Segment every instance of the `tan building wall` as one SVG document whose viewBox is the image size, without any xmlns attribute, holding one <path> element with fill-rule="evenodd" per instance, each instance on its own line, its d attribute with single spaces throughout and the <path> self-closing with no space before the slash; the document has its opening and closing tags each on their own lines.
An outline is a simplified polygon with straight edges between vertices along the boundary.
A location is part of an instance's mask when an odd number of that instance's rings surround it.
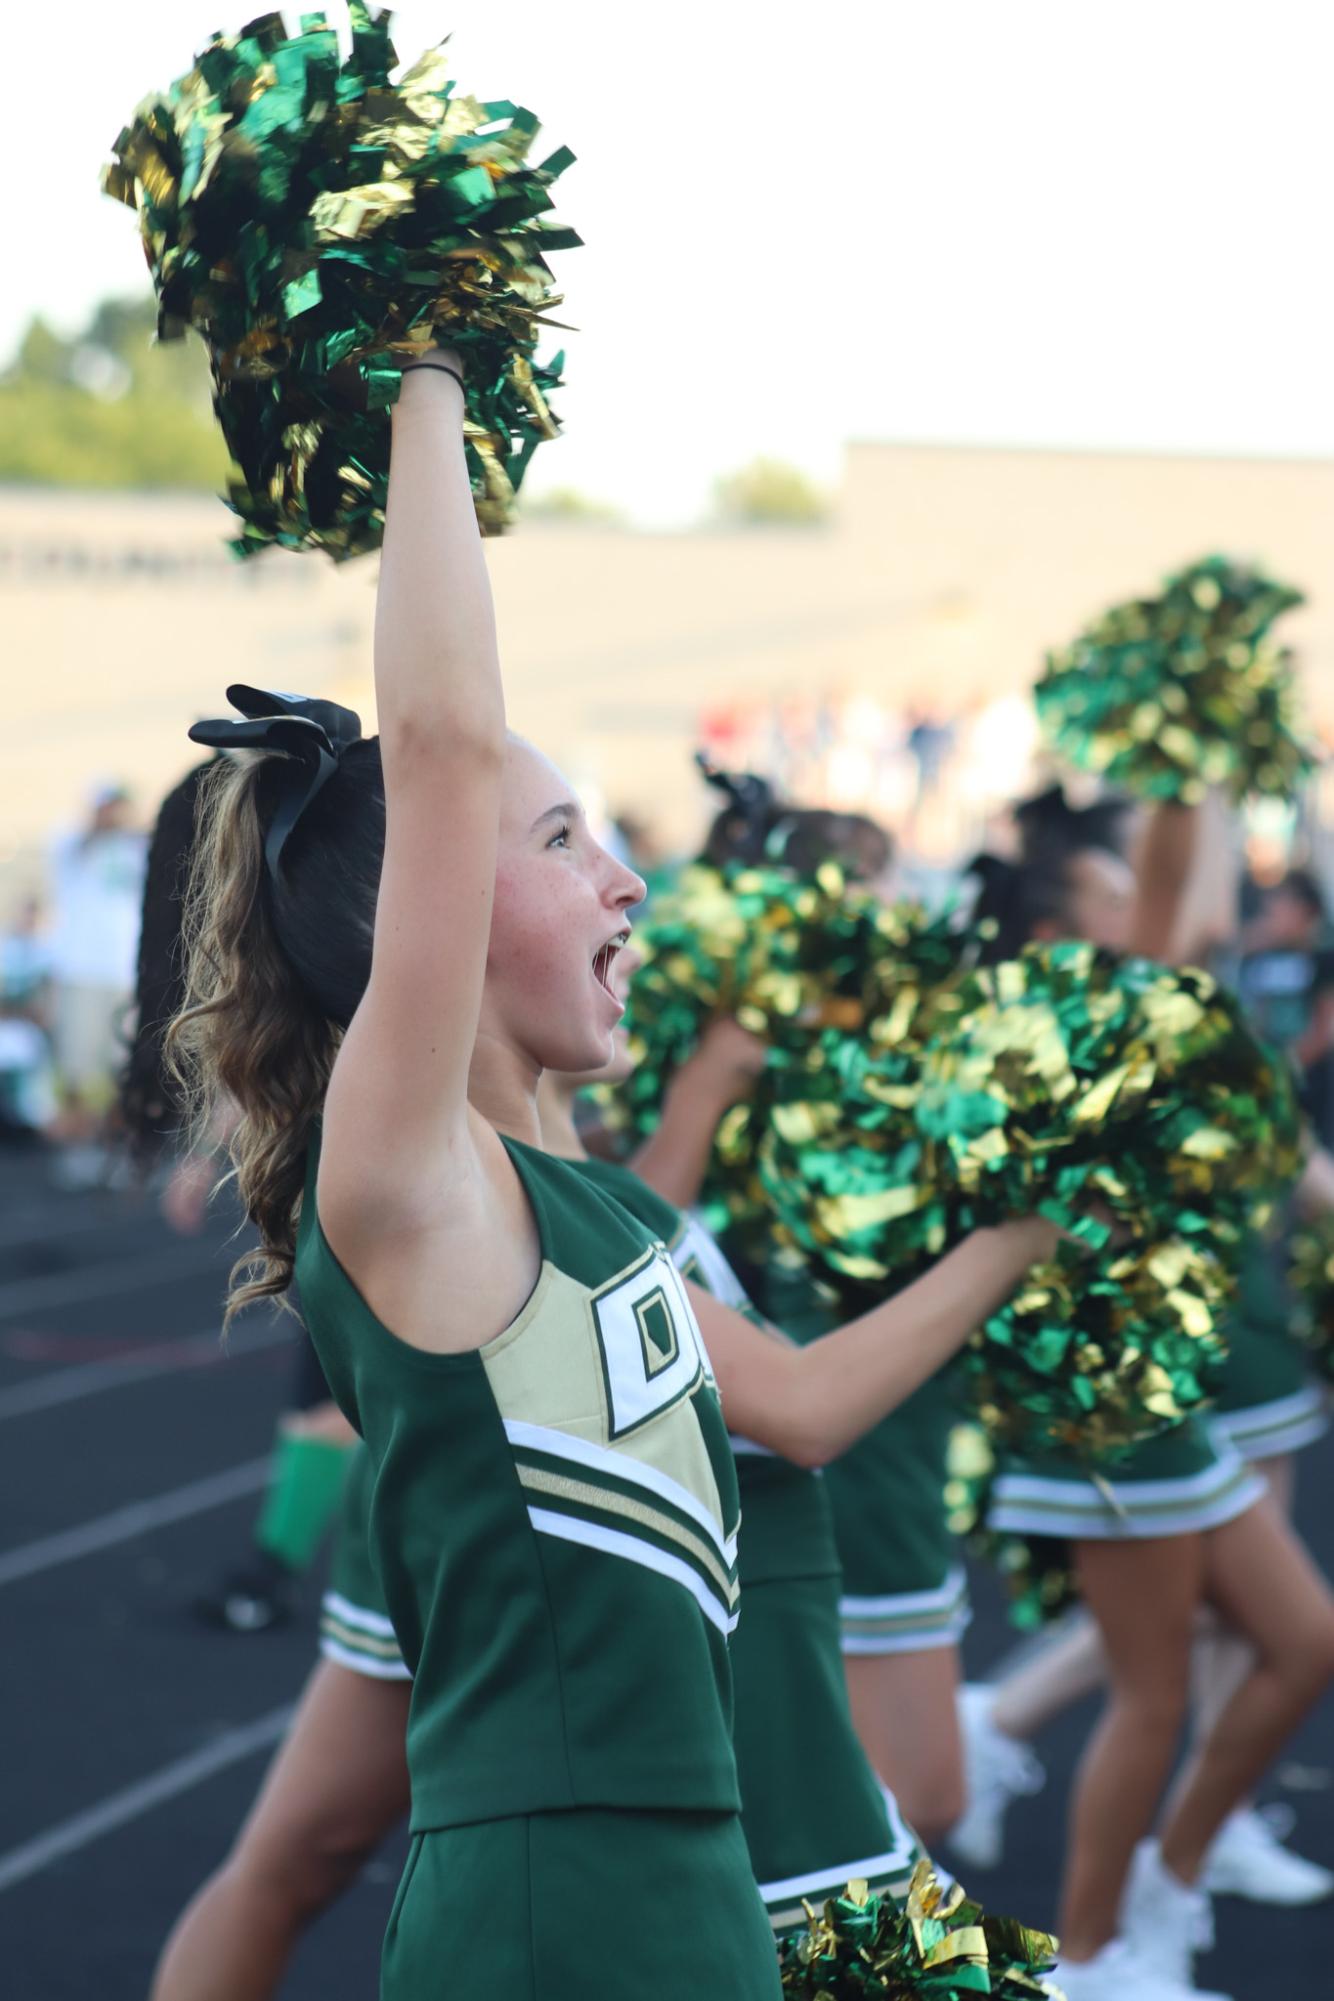
<svg viewBox="0 0 1334 2001">
<path fill-rule="evenodd" d="M 894 707 L 925 699 L 946 709 L 1031 682 L 1045 645 L 1063 640 L 1109 599 L 1151 587 L 1164 570 L 1215 547 L 1253 555 L 1307 588 L 1313 603 L 1289 622 L 1315 714 L 1334 732 L 1334 464 L 853 444 L 832 524 L 811 532 L 761 530 L 664 535 L 534 523 L 490 548 L 512 718 L 594 794 L 652 811 L 674 839 L 691 837 L 703 807 L 688 761 L 701 705 L 732 695 L 757 701 L 800 692 L 872 692 Z M 187 720 L 218 708 L 229 680 L 326 692 L 371 714 L 369 666 L 375 566 L 276 555 L 239 567 L 221 549 L 227 518 L 215 502 L 190 498 L 0 491 L 0 634 L 5 664 L 5 727 L 0 742 L 0 889 L 27 873 L 49 830 L 78 816 L 86 787 L 102 775 L 127 779 L 147 810 L 188 761 Z"/>
</svg>

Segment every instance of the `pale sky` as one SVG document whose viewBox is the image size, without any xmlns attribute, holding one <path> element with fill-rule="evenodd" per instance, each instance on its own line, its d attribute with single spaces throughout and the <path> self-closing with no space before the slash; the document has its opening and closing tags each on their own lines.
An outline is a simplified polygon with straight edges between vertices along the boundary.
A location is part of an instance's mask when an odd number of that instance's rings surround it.
<svg viewBox="0 0 1334 2001">
<path fill-rule="evenodd" d="M 537 454 L 533 486 L 574 485 L 661 526 L 698 516 L 716 474 L 766 452 L 835 481 L 841 444 L 851 437 L 1334 455 L 1334 9 L 1322 0 L 754 0 L 678 0 L 669 8 L 622 0 L 407 0 L 395 10 L 395 42 L 404 61 L 448 32 L 461 88 L 526 103 L 543 119 L 545 144 L 569 143 L 580 159 L 557 186 L 558 209 L 587 244 L 554 260 L 570 321 L 564 439 Z M 99 296 L 147 284 L 132 217 L 97 194 L 97 172 L 138 98 L 180 73 L 215 25 L 236 29 L 260 0 L 48 0 L 47 6 L 6 6 L 3 165 L 7 198 L 0 354 L 35 310 L 71 330 Z"/>
</svg>

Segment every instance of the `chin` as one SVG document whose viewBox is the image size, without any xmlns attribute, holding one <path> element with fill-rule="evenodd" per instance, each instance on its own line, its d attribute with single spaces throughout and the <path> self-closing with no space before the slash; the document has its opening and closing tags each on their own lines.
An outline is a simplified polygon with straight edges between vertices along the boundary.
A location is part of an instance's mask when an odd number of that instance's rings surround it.
<svg viewBox="0 0 1334 2001">
<path fill-rule="evenodd" d="M 614 1052 L 611 1034 L 606 1031 L 575 1039 L 559 1048 L 549 1045 L 542 1051 L 542 1069 L 570 1076 L 600 1078 L 606 1074 Z"/>
</svg>

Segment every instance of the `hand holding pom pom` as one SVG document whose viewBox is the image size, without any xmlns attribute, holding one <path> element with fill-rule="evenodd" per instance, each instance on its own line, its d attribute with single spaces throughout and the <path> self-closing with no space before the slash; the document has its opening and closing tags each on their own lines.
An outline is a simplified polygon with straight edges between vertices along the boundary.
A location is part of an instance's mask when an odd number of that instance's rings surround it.
<svg viewBox="0 0 1334 2001">
<path fill-rule="evenodd" d="M 444 345 L 466 362 L 465 448 L 482 532 L 503 530 L 532 451 L 557 431 L 546 397 L 558 383 L 561 356 L 545 367 L 534 359 L 539 330 L 558 302 L 544 256 L 580 240 L 550 220 L 550 186 L 573 157 L 562 150 L 534 167 L 527 158 L 538 128 L 531 112 L 455 94 L 442 48 L 429 51 L 395 83 L 387 14 L 349 0 L 354 46 L 340 65 L 337 36 L 318 12 L 289 37 L 278 14 L 263 15 L 235 36 L 215 36 L 186 77 L 143 103 L 117 141 L 103 187 L 136 211 L 159 302 L 159 338 L 176 338 L 192 324 L 208 346 L 216 412 L 236 469 L 229 502 L 242 521 L 238 555 L 272 545 L 323 549 L 339 560 L 379 546 L 390 452 L 387 413 L 398 396 L 403 364 Z"/>
</svg>

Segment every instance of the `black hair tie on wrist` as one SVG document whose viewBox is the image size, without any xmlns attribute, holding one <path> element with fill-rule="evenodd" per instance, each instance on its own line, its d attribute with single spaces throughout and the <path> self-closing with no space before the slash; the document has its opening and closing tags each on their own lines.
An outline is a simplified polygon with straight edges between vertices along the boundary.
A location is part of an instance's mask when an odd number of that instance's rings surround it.
<svg viewBox="0 0 1334 2001">
<path fill-rule="evenodd" d="M 466 384 L 460 372 L 447 364 L 433 362 L 426 359 L 414 359 L 405 363 L 400 371 L 401 375 L 417 370 L 424 369 L 448 375 L 454 379 L 466 396 Z"/>
<path fill-rule="evenodd" d="M 279 795 L 265 837 L 265 864 L 271 878 L 277 879 L 283 849 L 298 821 L 336 771 L 345 751 L 361 738 L 361 723 L 356 713 L 333 702 L 257 689 L 238 683 L 227 688 L 226 697 L 245 719 L 225 718 L 198 722 L 187 732 L 192 741 L 221 750 L 267 750 L 285 752 Z"/>
</svg>

